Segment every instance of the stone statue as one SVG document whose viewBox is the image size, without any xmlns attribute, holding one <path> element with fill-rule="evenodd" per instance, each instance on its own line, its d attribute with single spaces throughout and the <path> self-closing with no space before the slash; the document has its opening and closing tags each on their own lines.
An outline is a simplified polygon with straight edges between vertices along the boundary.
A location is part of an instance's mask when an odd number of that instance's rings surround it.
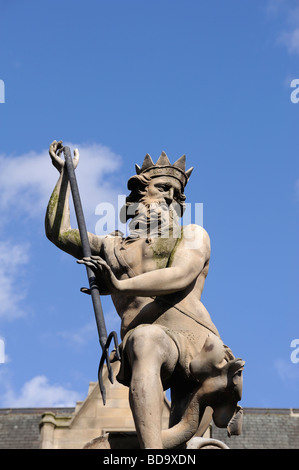
<svg viewBox="0 0 299 470">
<path fill-rule="evenodd" d="M 191 438 L 201 438 L 213 419 L 216 426 L 227 427 L 229 435 L 241 433 L 242 409 L 238 404 L 242 394 L 242 372 L 245 362 L 235 357 L 232 352 L 223 342 L 208 312 L 200 300 L 209 267 L 210 255 L 210 240 L 208 234 L 201 226 L 191 224 L 180 228 L 179 222 L 184 210 L 185 202 L 184 190 L 193 169 L 185 170 L 185 155 L 171 165 L 164 151 L 155 164 L 147 154 L 141 167 L 136 164 L 136 174 L 128 180 L 129 194 L 120 215 L 129 221 L 130 234 L 127 238 L 117 231 L 104 237 L 88 233 L 92 256 L 83 260 L 78 230 L 70 227 L 69 202 L 70 188 L 61 156 L 62 142 L 53 141 L 49 151 L 53 164 L 61 174 L 48 204 L 45 223 L 47 236 L 56 246 L 75 257 L 79 263 L 89 266 L 94 271 L 101 295 L 111 295 L 116 310 L 121 319 L 121 366 L 116 380 L 129 387 L 129 399 L 140 447 L 158 449 L 184 447 Z M 164 390 L 171 389 L 171 407 L 169 429 L 161 430 L 161 418 Z M 79 155 L 77 149 L 74 153 L 74 167 L 78 165 Z"/>
</svg>

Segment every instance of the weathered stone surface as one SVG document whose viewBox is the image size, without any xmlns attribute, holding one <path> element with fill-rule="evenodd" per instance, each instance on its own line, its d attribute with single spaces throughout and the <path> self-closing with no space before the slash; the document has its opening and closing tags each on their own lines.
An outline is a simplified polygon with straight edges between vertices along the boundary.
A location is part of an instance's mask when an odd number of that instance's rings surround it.
<svg viewBox="0 0 299 470">
<path fill-rule="evenodd" d="M 51 197 L 46 214 L 46 233 L 49 239 L 60 248 L 73 256 L 93 272 L 100 294 L 111 295 L 116 311 L 121 318 L 121 366 L 116 380 L 129 388 L 131 410 L 141 448 L 174 448 L 185 445 L 193 436 L 202 437 L 212 420 L 219 427 L 227 427 L 229 434 L 240 434 L 242 426 L 242 410 L 238 403 L 242 395 L 242 375 L 244 361 L 235 357 L 230 349 L 223 343 L 210 315 L 200 300 L 209 268 L 210 256 L 210 237 L 202 227 L 195 224 L 179 225 L 185 206 L 185 188 L 193 169 L 186 170 L 184 155 L 171 164 L 166 154 L 162 152 L 155 165 L 147 153 L 141 167 L 136 166 L 136 173 L 128 181 L 129 194 L 120 218 L 130 222 L 130 235 L 126 237 L 116 231 L 109 236 L 86 235 L 89 256 L 83 254 L 84 238 L 80 229 L 82 244 L 77 230 L 71 228 L 69 213 L 70 177 L 71 183 L 75 179 L 69 147 L 63 148 L 62 142 L 53 141 L 49 150 L 52 162 L 59 172 L 60 176 Z M 161 419 L 163 408 L 163 390 L 171 388 L 171 406 L 169 422 L 169 429 L 162 430 Z M 67 152 L 67 172 L 61 157 L 61 151 Z M 76 149 L 74 157 L 74 167 L 78 164 L 79 154 Z M 45 427 L 45 432 L 51 434 L 49 421 Z M 110 422 L 116 425 L 117 417 L 110 416 Z M 71 192 L 76 202 L 74 186 Z M 94 297 L 94 289 L 89 291 Z"/>
</svg>

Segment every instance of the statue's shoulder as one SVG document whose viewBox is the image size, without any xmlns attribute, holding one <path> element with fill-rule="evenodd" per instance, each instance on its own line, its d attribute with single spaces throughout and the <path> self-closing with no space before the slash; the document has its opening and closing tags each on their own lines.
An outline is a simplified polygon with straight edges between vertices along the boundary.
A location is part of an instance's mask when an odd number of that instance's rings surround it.
<svg viewBox="0 0 299 470">
<path fill-rule="evenodd" d="M 195 224 L 187 224 L 189 225 L 184 225 L 182 228 L 182 239 L 183 241 L 189 243 L 187 244 L 194 242 L 196 247 L 200 248 L 204 246 L 206 249 L 210 249 L 210 238 L 208 233 L 202 226 Z"/>
<path fill-rule="evenodd" d="M 187 224 L 189 225 L 184 225 L 182 228 L 182 236 L 187 236 L 193 234 L 196 236 L 204 236 L 204 237 L 209 239 L 209 236 L 207 231 L 201 226 L 197 224 Z"/>
</svg>

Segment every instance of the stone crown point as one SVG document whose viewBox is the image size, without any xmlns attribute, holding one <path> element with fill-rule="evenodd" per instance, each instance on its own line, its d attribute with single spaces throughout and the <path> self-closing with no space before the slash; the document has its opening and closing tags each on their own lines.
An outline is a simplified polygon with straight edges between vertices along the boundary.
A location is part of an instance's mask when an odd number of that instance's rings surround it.
<svg viewBox="0 0 299 470">
<path fill-rule="evenodd" d="M 155 165 L 149 154 L 146 154 L 142 166 L 135 165 L 137 175 L 146 173 L 149 177 L 167 176 L 171 176 L 177 179 L 185 186 L 187 183 L 193 170 L 193 167 L 186 171 L 185 170 L 186 160 L 186 156 L 182 155 L 172 166 L 165 152 L 163 150 Z"/>
</svg>

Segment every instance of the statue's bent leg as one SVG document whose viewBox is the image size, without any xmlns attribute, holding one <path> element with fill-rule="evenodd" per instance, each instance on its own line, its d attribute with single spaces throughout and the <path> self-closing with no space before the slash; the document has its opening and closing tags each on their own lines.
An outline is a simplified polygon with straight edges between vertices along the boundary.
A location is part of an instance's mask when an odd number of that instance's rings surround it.
<svg viewBox="0 0 299 470">
<path fill-rule="evenodd" d="M 160 328 L 154 325 L 148 325 L 137 329 L 131 334 L 127 344 L 127 352 L 132 370 L 129 397 L 137 433 L 141 448 L 152 448 L 159 449 L 163 448 L 161 437 L 161 423 L 163 403 L 163 380 L 171 375 L 176 365 L 178 358 L 178 351 L 176 345 L 166 333 Z"/>
</svg>

